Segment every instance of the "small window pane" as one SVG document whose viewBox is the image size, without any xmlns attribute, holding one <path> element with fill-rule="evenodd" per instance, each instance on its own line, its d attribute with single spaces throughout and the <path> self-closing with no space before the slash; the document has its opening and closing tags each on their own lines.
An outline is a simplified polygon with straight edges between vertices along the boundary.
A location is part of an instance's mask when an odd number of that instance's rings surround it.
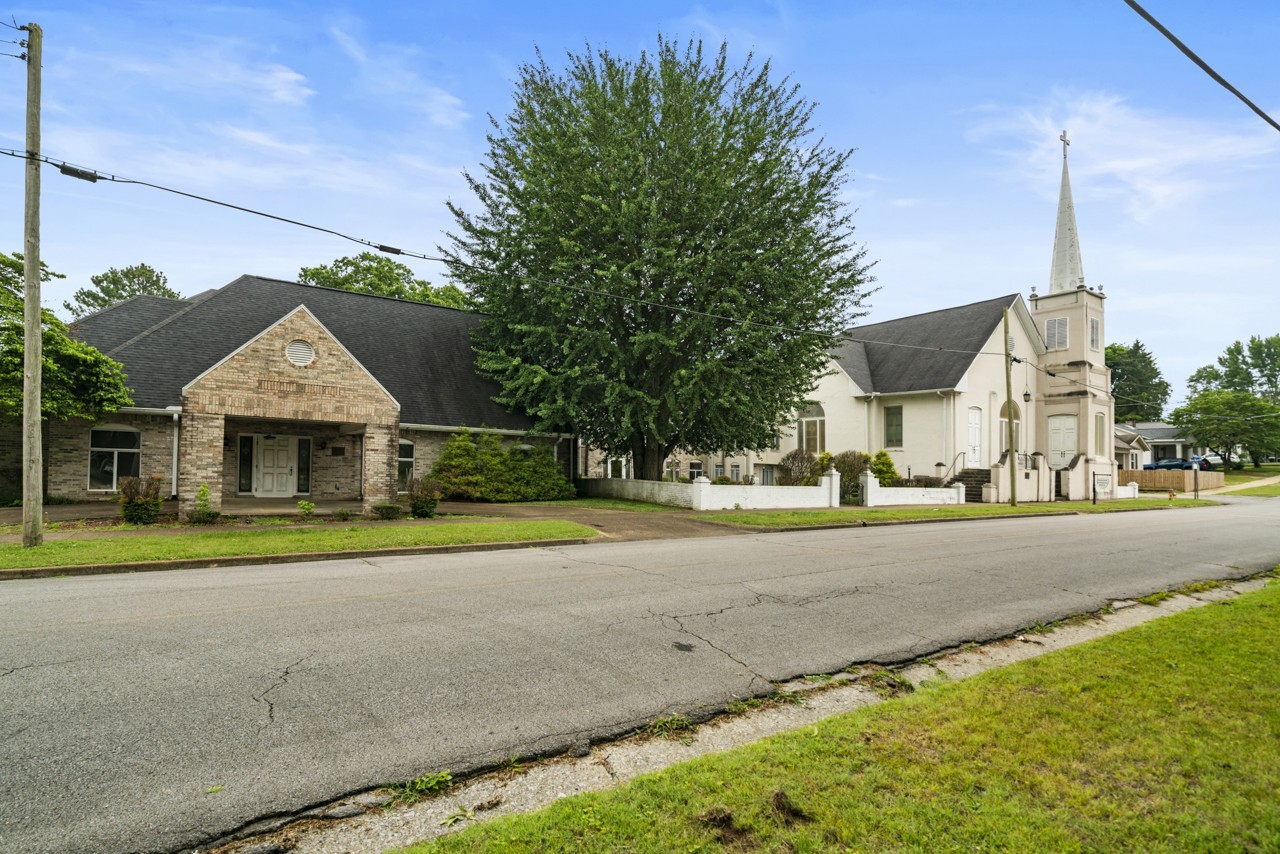
<svg viewBox="0 0 1280 854">
<path fill-rule="evenodd" d="M 91 451 L 89 469 L 89 488 L 93 490 L 111 490 L 115 488 L 114 480 L 115 460 L 115 453 L 111 451 Z"/>
<path fill-rule="evenodd" d="M 135 450 L 140 448 L 140 433 L 133 431 L 123 431 L 95 429 L 91 433 L 91 447 L 95 449 L 131 449 Z"/>
<path fill-rule="evenodd" d="M 116 453 L 117 461 L 117 471 L 116 475 L 118 487 L 119 478 L 124 477 L 139 477 L 140 473 L 140 454 L 136 452 L 121 451 Z"/>
<path fill-rule="evenodd" d="M 300 493 L 307 493 L 311 491 L 310 485 L 311 465 L 311 440 L 307 438 L 298 438 L 297 480 L 296 490 Z"/>
<path fill-rule="evenodd" d="M 403 493 L 409 491 L 409 485 L 413 478 L 414 465 L 412 459 L 408 460 L 400 460 L 398 463 L 398 491 Z"/>
<path fill-rule="evenodd" d="M 238 483 L 237 488 L 239 492 L 246 493 L 252 492 L 253 486 L 253 456 L 254 440 L 253 436 L 240 436 L 238 451 Z"/>
</svg>

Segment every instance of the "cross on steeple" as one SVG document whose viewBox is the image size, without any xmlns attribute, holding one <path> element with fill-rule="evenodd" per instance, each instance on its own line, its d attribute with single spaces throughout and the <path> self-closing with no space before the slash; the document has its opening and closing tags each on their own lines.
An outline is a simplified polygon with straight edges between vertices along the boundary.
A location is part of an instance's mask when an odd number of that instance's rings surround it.
<svg viewBox="0 0 1280 854">
<path fill-rule="evenodd" d="M 1059 138 L 1063 144 L 1063 156 L 1065 160 L 1067 156 L 1067 146 L 1071 145 L 1067 135 L 1067 131 L 1064 129 L 1060 137 Z"/>
</svg>

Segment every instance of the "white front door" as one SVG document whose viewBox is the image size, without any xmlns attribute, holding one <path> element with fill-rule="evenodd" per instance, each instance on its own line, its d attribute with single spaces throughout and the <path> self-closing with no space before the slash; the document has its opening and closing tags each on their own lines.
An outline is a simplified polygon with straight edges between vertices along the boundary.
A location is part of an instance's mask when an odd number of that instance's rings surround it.
<svg viewBox="0 0 1280 854">
<path fill-rule="evenodd" d="M 1056 415 L 1048 417 L 1049 446 L 1047 463 L 1049 467 L 1056 470 L 1066 468 L 1077 453 L 1077 417 L 1073 415 Z"/>
<path fill-rule="evenodd" d="M 296 438 L 280 436 L 258 436 L 257 441 L 258 475 L 256 488 L 253 493 L 259 497 L 292 497 L 296 490 Z"/>
<path fill-rule="evenodd" d="M 975 468 L 981 467 L 982 422 L 982 410 L 976 406 L 968 409 L 968 437 L 966 467 Z"/>
</svg>

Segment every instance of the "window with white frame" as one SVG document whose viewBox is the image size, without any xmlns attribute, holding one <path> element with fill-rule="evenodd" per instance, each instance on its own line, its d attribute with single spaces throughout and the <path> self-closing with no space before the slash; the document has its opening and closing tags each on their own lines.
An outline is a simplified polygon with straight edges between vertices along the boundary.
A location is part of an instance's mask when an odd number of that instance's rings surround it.
<svg viewBox="0 0 1280 854">
<path fill-rule="evenodd" d="M 414 468 L 415 446 L 414 442 L 407 440 L 399 440 L 397 477 L 399 493 L 407 493 L 410 488 L 410 484 L 414 477 Z"/>
<path fill-rule="evenodd" d="M 1050 318 L 1046 320 L 1046 346 L 1048 350 L 1067 349 L 1069 345 L 1068 329 L 1069 330 L 1068 318 L 1063 317 L 1059 318 Z"/>
<path fill-rule="evenodd" d="M 702 476 L 702 460 L 693 460 L 688 463 L 688 476 L 690 480 L 694 480 Z"/>
<path fill-rule="evenodd" d="M 735 483 L 741 481 L 741 469 L 740 464 L 730 464 L 730 477 Z"/>
<path fill-rule="evenodd" d="M 1095 317 L 1089 318 L 1090 340 L 1090 349 L 1097 350 L 1101 349 L 1101 328 L 1100 319 Z"/>
<path fill-rule="evenodd" d="M 759 467 L 760 477 L 760 481 L 762 485 L 775 485 L 775 480 L 774 467 L 771 465 L 768 465 Z"/>
<path fill-rule="evenodd" d="M 1100 457 L 1107 456 L 1106 445 L 1106 418 L 1104 413 L 1099 412 L 1095 414 L 1095 423 L 1094 427 L 1095 433 L 1095 455 Z"/>
<path fill-rule="evenodd" d="M 884 448 L 899 448 L 903 447 L 904 424 L 903 419 L 903 407 L 898 405 L 884 407 Z"/>
<path fill-rule="evenodd" d="M 816 455 L 825 451 L 825 412 L 820 404 L 814 403 L 807 408 L 799 417 L 797 435 L 798 447 Z"/>
<path fill-rule="evenodd" d="M 88 481 L 90 491 L 117 491 L 120 477 L 138 477 L 140 472 L 140 432 L 133 428 L 110 425 L 91 429 Z"/>
<path fill-rule="evenodd" d="M 1021 447 L 1021 438 L 1020 434 L 1021 422 L 1020 408 L 1016 402 L 1007 401 L 1001 406 L 999 422 L 999 439 L 1001 452 L 1008 450 L 1008 430 L 1010 410 L 1012 406 L 1013 431 L 1013 446 L 1016 453 Z"/>
<path fill-rule="evenodd" d="M 680 472 L 681 466 L 679 460 L 675 459 L 669 459 L 666 463 L 666 479 L 674 482 L 680 479 Z"/>
</svg>

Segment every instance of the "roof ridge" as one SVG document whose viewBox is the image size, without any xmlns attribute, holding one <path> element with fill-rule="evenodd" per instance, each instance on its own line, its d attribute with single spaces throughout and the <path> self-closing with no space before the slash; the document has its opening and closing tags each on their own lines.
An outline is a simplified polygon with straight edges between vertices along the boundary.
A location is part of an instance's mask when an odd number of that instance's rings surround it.
<svg viewBox="0 0 1280 854">
<path fill-rule="evenodd" d="M 1010 304 L 1021 296 L 1020 292 L 1014 292 L 1007 295 L 974 302 L 962 305 L 949 307 L 893 318 L 875 323 L 849 327 L 843 334 L 850 334 L 853 330 L 864 329 L 876 326 L 881 326 L 902 321 L 964 309 L 989 303 L 1002 303 L 1006 301 Z M 868 343 L 882 343 L 880 342 L 864 342 Z"/>
<path fill-rule="evenodd" d="M 437 309 L 444 309 L 472 314 L 480 313 L 469 309 L 443 305 L 438 303 L 424 302 L 389 296 L 320 285 L 315 285 L 294 281 L 250 274 L 245 274 L 240 278 L 290 285 L 302 288 L 313 289 L 319 289 L 348 294 L 355 296 L 386 300 L 408 305 L 425 306 Z"/>
<path fill-rule="evenodd" d="M 229 284 L 217 289 L 213 289 L 213 293 L 209 293 L 202 299 L 192 302 L 155 324 L 113 348 L 104 355 L 110 356 L 119 353 L 128 347 L 195 309 L 203 305 L 226 289 L 246 278 L 243 275 Z"/>
<path fill-rule="evenodd" d="M 117 308 L 135 300 L 145 297 L 170 302 L 183 302 L 186 298 L 179 297 L 178 299 L 151 294 L 136 294 L 118 301 L 98 310 L 72 320 L 67 326 L 73 326 L 76 324 L 89 319 L 98 317 Z"/>
</svg>

